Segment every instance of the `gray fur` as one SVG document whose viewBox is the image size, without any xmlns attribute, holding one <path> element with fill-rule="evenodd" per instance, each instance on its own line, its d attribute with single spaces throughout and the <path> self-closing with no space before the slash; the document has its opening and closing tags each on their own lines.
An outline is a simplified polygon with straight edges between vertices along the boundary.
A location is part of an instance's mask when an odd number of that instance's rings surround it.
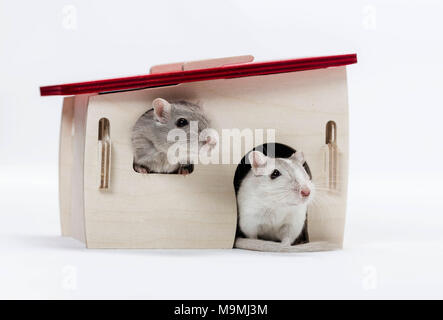
<svg viewBox="0 0 443 320">
<path fill-rule="evenodd" d="M 171 108 L 168 119 L 165 123 L 158 121 L 154 114 L 154 109 L 150 109 L 141 116 L 134 125 L 132 133 L 132 144 L 134 156 L 134 169 L 139 172 L 173 173 L 180 169 L 183 164 L 171 164 L 168 162 L 167 155 L 168 148 L 174 144 L 174 141 L 167 141 L 167 137 L 170 130 L 177 128 L 176 121 L 180 118 L 185 118 L 190 123 L 193 121 L 198 121 L 198 133 L 209 127 L 209 120 L 198 105 L 185 101 L 170 102 Z M 182 142 L 189 142 L 190 138 L 190 125 L 180 128 L 187 132 L 187 141 Z"/>
</svg>

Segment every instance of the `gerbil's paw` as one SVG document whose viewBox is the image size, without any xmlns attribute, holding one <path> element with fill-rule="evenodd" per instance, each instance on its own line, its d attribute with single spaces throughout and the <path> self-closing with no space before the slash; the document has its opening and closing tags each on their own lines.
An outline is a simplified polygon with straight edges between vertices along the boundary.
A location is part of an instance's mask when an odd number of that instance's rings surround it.
<svg viewBox="0 0 443 320">
<path fill-rule="evenodd" d="M 135 164 L 134 165 L 133 167 L 136 172 L 144 174 L 148 174 L 150 172 L 149 169 L 144 166 Z"/>
<path fill-rule="evenodd" d="M 178 174 L 182 175 L 186 175 L 190 174 L 191 170 L 191 165 L 183 165 L 179 167 Z"/>
<path fill-rule="evenodd" d="M 291 246 L 291 241 L 288 239 L 284 239 L 281 241 L 281 245 L 284 247 L 288 247 Z"/>
</svg>

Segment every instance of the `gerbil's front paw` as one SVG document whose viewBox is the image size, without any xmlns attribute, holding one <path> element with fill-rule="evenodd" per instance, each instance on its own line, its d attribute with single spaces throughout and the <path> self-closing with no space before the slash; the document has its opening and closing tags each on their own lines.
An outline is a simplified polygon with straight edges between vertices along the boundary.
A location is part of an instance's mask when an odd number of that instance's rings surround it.
<svg viewBox="0 0 443 320">
<path fill-rule="evenodd" d="M 291 242 L 289 238 L 285 239 L 284 238 L 281 242 L 281 244 L 282 246 L 287 247 L 291 246 Z"/>
<path fill-rule="evenodd" d="M 191 173 L 193 168 L 192 164 L 185 164 L 187 165 L 182 165 L 179 167 L 178 174 L 183 175 L 187 175 Z"/>
<path fill-rule="evenodd" d="M 144 174 L 148 174 L 150 172 L 149 169 L 144 166 L 135 164 L 134 165 L 133 167 L 136 172 Z"/>
<path fill-rule="evenodd" d="M 292 226 L 288 224 L 284 224 L 279 230 L 278 238 L 281 239 L 281 245 L 284 246 L 291 246 L 291 245 L 294 241 L 294 231 Z"/>
</svg>

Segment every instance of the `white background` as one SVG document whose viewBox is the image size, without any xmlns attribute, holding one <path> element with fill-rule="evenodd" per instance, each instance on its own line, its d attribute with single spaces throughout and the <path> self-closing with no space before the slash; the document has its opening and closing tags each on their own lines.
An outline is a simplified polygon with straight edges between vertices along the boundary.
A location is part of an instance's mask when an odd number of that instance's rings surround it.
<svg viewBox="0 0 443 320">
<path fill-rule="evenodd" d="M 443 298 L 443 145 L 442 64 L 443 50 L 441 39 L 443 4 L 439 1 L 223 1 L 0 1 L 0 298 L 370 298 Z M 57 180 L 58 139 L 62 97 L 40 97 L 38 87 L 44 85 L 143 74 L 154 64 L 247 54 L 254 54 L 257 60 L 265 60 L 347 53 L 358 53 L 359 64 L 348 66 L 351 135 L 349 199 L 345 249 L 337 252 L 292 255 L 250 252 L 206 250 L 87 250 L 77 241 L 59 236 Z"/>
</svg>

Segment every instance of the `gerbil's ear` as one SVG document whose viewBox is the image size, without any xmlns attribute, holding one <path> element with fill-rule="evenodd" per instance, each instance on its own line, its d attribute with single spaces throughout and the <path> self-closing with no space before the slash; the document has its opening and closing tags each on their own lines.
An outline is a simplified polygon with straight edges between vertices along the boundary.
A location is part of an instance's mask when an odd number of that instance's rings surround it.
<svg viewBox="0 0 443 320">
<path fill-rule="evenodd" d="M 252 151 L 251 153 L 250 151 L 248 158 L 252 168 L 254 174 L 257 175 L 262 175 L 264 174 L 264 170 L 263 170 L 266 166 L 268 158 L 262 153 L 258 151 Z"/>
<path fill-rule="evenodd" d="M 156 120 L 162 123 L 166 123 L 170 119 L 171 113 L 171 108 L 172 108 L 170 103 L 164 99 L 160 98 L 156 98 L 153 102 L 152 105 L 154 109 L 154 113 Z"/>
<path fill-rule="evenodd" d="M 298 163 L 302 165 L 304 164 L 305 160 L 303 152 L 299 151 L 297 151 L 291 155 L 290 159 L 291 159 Z"/>
</svg>

